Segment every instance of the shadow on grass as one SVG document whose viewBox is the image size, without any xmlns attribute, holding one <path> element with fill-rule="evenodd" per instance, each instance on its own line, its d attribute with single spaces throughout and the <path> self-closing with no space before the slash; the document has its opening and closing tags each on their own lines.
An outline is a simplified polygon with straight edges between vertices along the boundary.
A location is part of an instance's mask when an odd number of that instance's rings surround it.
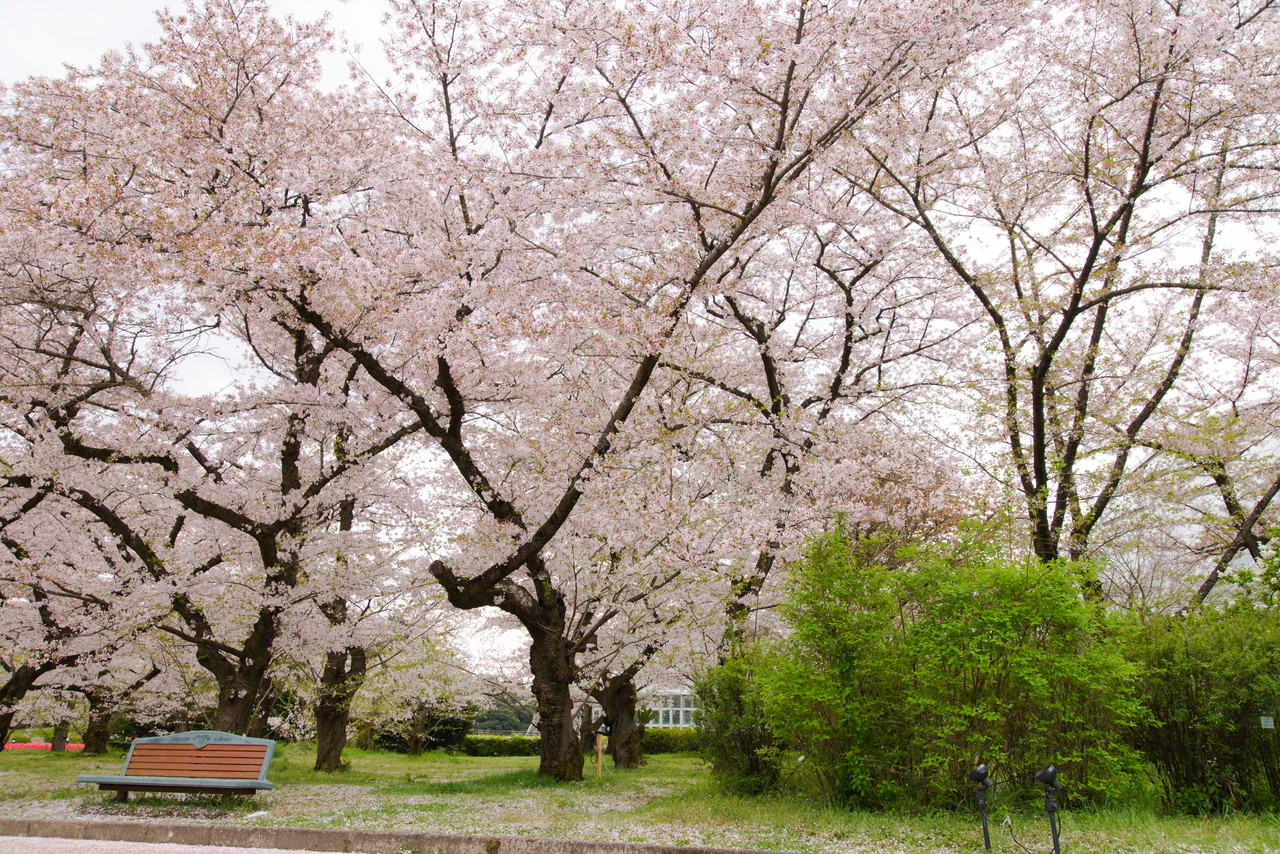
<svg viewBox="0 0 1280 854">
<path fill-rule="evenodd" d="M 220 819 L 242 816 L 262 808 L 262 802 L 255 798 L 239 795 L 234 796 L 167 793 L 131 793 L 129 800 L 122 803 L 116 800 L 114 793 L 98 793 L 86 794 L 81 792 L 79 813 L 90 813 L 96 816 L 111 816 L 145 818 L 163 817 L 172 818 Z"/>
</svg>

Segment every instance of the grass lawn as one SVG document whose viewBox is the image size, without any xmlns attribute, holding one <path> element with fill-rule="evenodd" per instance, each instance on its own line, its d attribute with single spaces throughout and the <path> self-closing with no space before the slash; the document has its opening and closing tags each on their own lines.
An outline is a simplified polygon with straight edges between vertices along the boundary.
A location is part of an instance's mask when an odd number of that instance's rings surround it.
<svg viewBox="0 0 1280 854">
<path fill-rule="evenodd" d="M 77 773 L 118 773 L 121 755 L 93 758 L 33 751 L 0 752 L 0 815 L 13 817 L 171 820 L 180 822 L 323 827 L 732 846 L 839 854 L 922 854 L 983 851 L 981 831 L 973 808 L 923 814 L 849 812 L 799 797 L 744 798 L 719 792 L 699 758 L 683 755 L 652 757 L 647 768 L 617 772 L 607 765 L 600 780 L 589 763 L 583 784 L 559 784 L 537 777 L 535 758 L 478 758 L 435 753 L 417 757 L 348 751 L 351 770 L 329 776 L 310 771 L 315 753 L 305 745 L 280 745 L 269 775 L 277 789 L 238 801 L 202 796 L 132 794 L 129 804 L 115 804 L 113 794 L 74 784 Z M 1107 854 L 1280 852 L 1280 816 L 1189 818 L 1166 818 L 1145 813 L 1066 809 L 1061 813 L 1063 854 Z M 1033 853 L 1052 849 L 1044 812 L 1028 811 L 996 816 L 992 823 L 993 851 L 1023 854 L 1008 832 Z"/>
</svg>

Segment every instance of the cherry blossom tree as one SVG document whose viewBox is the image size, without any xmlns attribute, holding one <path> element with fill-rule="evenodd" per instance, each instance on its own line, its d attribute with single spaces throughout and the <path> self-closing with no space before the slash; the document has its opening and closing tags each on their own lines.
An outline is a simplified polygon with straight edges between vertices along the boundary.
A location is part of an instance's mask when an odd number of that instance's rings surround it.
<svg viewBox="0 0 1280 854">
<path fill-rule="evenodd" d="M 0 492 L 0 623 L 4 652 L 0 656 L 0 743 L 6 740 L 17 704 L 53 675 L 64 684 L 85 684 L 85 672 L 97 673 L 117 652 L 164 614 L 155 608 L 153 596 L 133 573 L 122 567 L 130 558 L 122 543 L 93 519 L 44 485 L 32 488 L 24 475 L 11 475 Z"/>
<path fill-rule="evenodd" d="M 360 230 L 344 230 L 350 255 L 314 269 L 315 285 L 302 292 L 282 287 L 279 298 L 331 346 L 342 350 L 422 425 L 438 465 L 440 492 L 465 498 L 455 524 L 463 532 L 430 568 L 455 607 L 499 607 L 514 616 L 531 636 L 530 662 L 541 719 L 543 773 L 562 779 L 579 779 L 583 763 L 572 719 L 573 650 L 565 644 L 567 606 L 545 552 L 591 494 L 591 481 L 609 468 L 622 435 L 647 426 L 651 384 L 696 301 L 718 289 L 805 204 L 806 177 L 835 150 L 851 145 L 867 116 L 913 87 L 929 69 L 1000 33 L 996 22 L 1014 7 L 940 3 L 909 11 L 890 4 L 726 8 L 708 3 L 655 4 L 647 9 L 602 9 L 596 4 L 395 3 L 389 53 L 412 88 L 386 93 L 386 108 L 400 123 L 399 163 Z"/>
<path fill-rule="evenodd" d="M 1022 498 L 1032 551 L 1042 560 L 1090 555 L 1091 542 L 1167 411 L 1176 405 L 1204 335 L 1207 313 L 1260 244 L 1244 235 L 1273 233 L 1275 184 L 1264 165 L 1275 152 L 1277 105 L 1273 74 L 1277 46 L 1273 4 L 1212 0 L 1167 4 L 1141 0 L 1047 3 L 995 51 L 978 51 L 937 78 L 932 92 L 900 101 L 882 143 L 868 146 L 848 177 L 850 185 L 914 230 L 967 296 L 984 332 L 971 348 L 973 428 L 1002 446 L 1009 481 Z M 1003 481 L 1000 461 L 990 471 Z"/>
<path fill-rule="evenodd" d="M 363 548 L 359 537 L 344 539 L 345 552 L 319 557 L 308 564 L 308 589 L 327 591 L 300 602 L 287 613 L 276 646 L 276 684 L 286 686 L 288 695 L 305 699 L 308 714 L 306 723 L 295 726 L 317 741 L 316 771 L 341 771 L 355 699 L 369 679 L 378 679 L 379 670 L 392 666 L 407 646 L 424 643 L 446 655 L 452 633 L 446 611 L 427 573 L 414 561 L 390 554 L 382 537 L 370 535 L 381 525 L 403 525 L 403 520 L 379 514 L 368 519 Z M 403 691 L 428 691 L 427 685 L 404 684 Z"/>
<path fill-rule="evenodd" d="M 82 734 L 84 755 L 98 755 L 106 752 L 109 745 L 113 716 L 152 680 L 161 675 L 162 671 L 154 664 L 143 672 L 133 671 L 120 666 L 120 661 L 113 661 L 95 674 L 96 678 L 88 685 L 67 685 L 66 691 L 82 694 L 86 704 L 86 718 Z"/>
<path fill-rule="evenodd" d="M 1187 569 L 1182 584 L 1194 578 L 1194 591 L 1183 590 L 1182 605 L 1203 603 L 1222 579 L 1258 563 L 1276 525 L 1274 500 L 1280 489 L 1280 465 L 1274 446 L 1278 356 L 1274 306 L 1275 290 L 1263 269 L 1272 263 L 1237 264 L 1226 297 L 1210 307 L 1201 357 L 1190 362 L 1178 402 L 1146 440 L 1150 455 L 1139 494 L 1164 515 L 1161 524 L 1171 540 L 1162 551 Z"/>
<path fill-rule="evenodd" d="M 324 556 L 370 545 L 334 519 L 388 497 L 377 485 L 383 470 L 364 465 L 418 429 L 363 395 L 353 360 L 248 295 L 264 277 L 281 276 L 303 291 L 312 278 L 298 273 L 316 216 L 361 182 L 365 158 L 340 156 L 359 147 L 360 126 L 341 98 L 316 93 L 317 57 L 329 37 L 319 26 L 276 23 L 257 3 L 213 2 L 181 16 L 160 15 L 165 37 L 139 54 L 109 55 L 98 68 L 73 72 L 64 80 L 33 80 L 16 86 L 3 119 L 5 159 L 13 178 L 4 188 L 5 370 L 10 380 L 4 427 L 27 461 L 27 477 L 46 479 L 106 528 L 150 581 L 166 587 L 174 616 L 163 629 L 196 645 L 198 661 L 212 673 L 220 688 L 215 727 L 246 732 L 263 700 L 284 615 L 299 602 L 343 595 L 330 572 L 320 593 L 308 586 Z M 186 390 L 218 346 L 242 362 L 238 386 L 205 395 Z"/>
<path fill-rule="evenodd" d="M 706 300 L 686 354 L 671 357 L 667 365 L 703 389 L 695 405 L 716 412 L 710 422 L 721 435 L 732 427 L 750 434 L 736 463 L 756 476 L 754 485 L 745 471 L 737 476 L 752 494 L 755 554 L 735 579 L 728 615 L 732 625 L 745 618 L 779 558 L 837 513 L 859 528 L 903 528 L 934 516 L 944 528 L 954 516 L 953 501 L 959 480 L 947 485 L 939 466 L 930 470 L 939 451 L 925 446 L 904 415 L 924 404 L 938 388 L 956 380 L 952 368 L 970 320 L 954 312 L 950 286 L 924 274 L 918 249 L 862 198 L 850 198 L 845 182 L 828 173 L 810 177 L 808 218 L 785 229 L 742 268 L 734 284 Z M 772 496 L 765 511 L 760 497 Z M 739 633 L 731 624 L 727 638 Z"/>
<path fill-rule="evenodd" d="M 384 644 L 371 651 L 378 665 L 370 670 L 367 688 L 355 699 L 353 713 L 361 729 L 371 741 L 375 732 L 393 733 L 403 737 L 411 753 L 421 753 L 432 726 L 440 717 L 465 714 L 468 707 L 475 708 L 486 703 L 484 680 L 468 671 L 455 648 L 433 638 L 447 638 L 447 632 L 434 633 L 431 637 L 415 629 L 397 637 L 394 644 Z"/>
</svg>

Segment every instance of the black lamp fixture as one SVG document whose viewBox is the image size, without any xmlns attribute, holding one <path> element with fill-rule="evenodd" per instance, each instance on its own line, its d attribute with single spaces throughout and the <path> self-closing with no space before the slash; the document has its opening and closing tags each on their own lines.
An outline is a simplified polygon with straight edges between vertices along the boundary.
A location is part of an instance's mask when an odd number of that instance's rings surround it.
<svg viewBox="0 0 1280 854">
<path fill-rule="evenodd" d="M 979 764 L 968 776 L 969 780 L 977 784 L 977 792 L 976 796 L 983 826 L 984 846 L 987 850 L 991 850 L 987 813 L 986 790 L 996 784 L 990 779 L 986 764 Z"/>
<path fill-rule="evenodd" d="M 1035 781 L 1045 786 L 1045 806 L 1050 822 L 1054 854 L 1061 854 L 1060 846 L 1059 829 L 1056 818 L 1057 806 L 1054 794 L 1064 787 L 1058 782 L 1056 768 L 1051 764 L 1035 775 Z"/>
</svg>

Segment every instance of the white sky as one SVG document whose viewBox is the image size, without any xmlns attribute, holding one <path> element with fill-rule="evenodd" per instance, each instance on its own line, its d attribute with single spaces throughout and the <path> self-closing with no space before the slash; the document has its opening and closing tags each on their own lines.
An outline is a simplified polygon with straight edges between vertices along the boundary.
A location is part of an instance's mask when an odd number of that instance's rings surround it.
<svg viewBox="0 0 1280 854">
<path fill-rule="evenodd" d="M 62 76 L 64 62 L 80 66 L 95 63 L 106 51 L 155 40 L 159 34 L 153 10 L 167 6 L 178 11 L 185 7 L 183 0 L 0 0 L 0 81 L 7 85 L 31 75 Z M 331 16 L 331 25 L 337 34 L 364 46 L 361 60 L 376 68 L 382 53 L 378 41 L 381 17 L 386 10 L 385 0 L 267 0 L 276 13 L 306 19 L 316 18 L 327 11 Z M 346 76 L 344 61 L 336 60 L 325 76 L 339 82 Z"/>
</svg>

